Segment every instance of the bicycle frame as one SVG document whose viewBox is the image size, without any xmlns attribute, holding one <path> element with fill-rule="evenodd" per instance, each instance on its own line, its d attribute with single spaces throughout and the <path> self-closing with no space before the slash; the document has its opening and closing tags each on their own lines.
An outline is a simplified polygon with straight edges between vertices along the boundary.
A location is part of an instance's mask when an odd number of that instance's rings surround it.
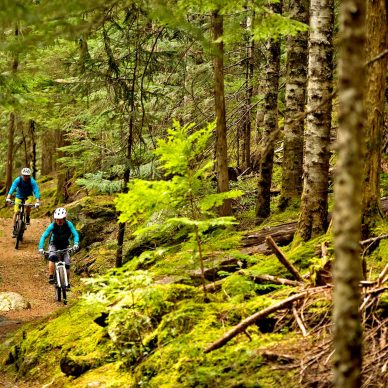
<svg viewBox="0 0 388 388">
<path fill-rule="evenodd" d="M 22 241 L 24 232 L 26 228 L 26 214 L 25 209 L 26 207 L 35 208 L 35 205 L 30 203 L 25 203 L 25 200 L 20 200 L 23 202 L 19 203 L 15 203 L 15 201 L 11 201 L 10 203 L 14 205 L 16 205 L 15 204 L 19 206 L 19 210 L 16 216 L 14 228 L 14 232 L 16 236 L 15 247 L 15 249 L 18 249 L 20 241 Z"/>
<path fill-rule="evenodd" d="M 69 284 L 68 281 L 67 271 L 63 257 L 67 251 L 70 255 L 73 251 L 73 248 L 65 248 L 67 249 L 52 251 L 45 251 L 44 254 L 45 257 L 48 258 L 50 254 L 57 254 L 57 261 L 54 262 L 55 267 L 54 284 L 56 299 L 59 302 L 63 301 L 64 304 L 67 304 L 67 288 Z"/>
</svg>

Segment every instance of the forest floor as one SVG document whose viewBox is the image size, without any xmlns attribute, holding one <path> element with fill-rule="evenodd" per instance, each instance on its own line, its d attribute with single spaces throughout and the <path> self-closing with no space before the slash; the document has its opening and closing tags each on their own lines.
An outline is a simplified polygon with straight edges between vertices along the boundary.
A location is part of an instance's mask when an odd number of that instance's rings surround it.
<svg viewBox="0 0 388 388">
<path fill-rule="evenodd" d="M 49 221 L 46 219 L 32 219 L 30 224 L 25 232 L 23 241 L 20 243 L 18 251 L 14 246 L 15 240 L 11 237 L 12 225 L 12 219 L 8 219 L 0 218 L 0 292 L 15 292 L 23 296 L 30 304 L 32 308 L 16 311 L 0 312 L 0 342 L 6 341 L 8 335 L 19 328 L 24 324 L 44 317 L 55 311 L 63 305 L 55 302 L 53 288 L 48 283 L 47 263 L 38 253 L 37 248 L 40 236 L 48 225 Z M 35 387 L 31 383 L 24 385 L 19 382 L 17 384 L 10 381 L 8 377 L 0 373 L 0 387 L 11 388 Z"/>
</svg>

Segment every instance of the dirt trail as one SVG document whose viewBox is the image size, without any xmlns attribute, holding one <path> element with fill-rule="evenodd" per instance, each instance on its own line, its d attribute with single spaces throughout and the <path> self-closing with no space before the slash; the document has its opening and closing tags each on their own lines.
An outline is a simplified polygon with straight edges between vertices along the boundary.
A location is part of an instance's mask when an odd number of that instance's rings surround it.
<svg viewBox="0 0 388 388">
<path fill-rule="evenodd" d="M 31 219 L 31 225 L 25 230 L 23 241 L 20 243 L 18 251 L 14 248 L 15 240 L 11 237 L 12 223 L 11 219 L 0 219 L 0 292 L 11 291 L 19 293 L 31 304 L 31 308 L 25 310 L 5 312 L 0 312 L 0 340 L 4 340 L 8 333 L 18 328 L 24 323 L 45 316 L 62 306 L 54 301 L 54 291 L 47 281 L 47 265 L 44 259 L 38 253 L 37 247 L 39 239 L 44 230 L 48 225 L 48 219 Z"/>
</svg>

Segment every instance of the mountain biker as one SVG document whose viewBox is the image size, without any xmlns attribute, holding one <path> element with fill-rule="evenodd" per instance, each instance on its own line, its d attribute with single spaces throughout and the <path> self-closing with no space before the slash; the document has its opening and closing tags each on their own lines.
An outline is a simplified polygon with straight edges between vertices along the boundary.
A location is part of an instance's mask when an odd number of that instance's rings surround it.
<svg viewBox="0 0 388 388">
<path fill-rule="evenodd" d="M 45 241 L 49 236 L 49 262 L 48 266 L 49 278 L 49 283 L 54 284 L 54 276 L 55 266 L 54 264 L 57 260 L 57 255 L 54 251 L 66 249 L 69 245 L 71 236 L 73 239 L 73 247 L 74 251 L 78 250 L 79 236 L 72 222 L 66 219 L 67 215 L 67 212 L 65 208 L 57 208 L 54 212 L 54 221 L 46 229 L 40 239 L 38 247 L 39 253 L 43 254 Z M 70 260 L 70 256 L 67 251 L 63 256 L 68 278 L 69 280 Z M 70 289 L 70 283 L 67 288 Z"/>
<path fill-rule="evenodd" d="M 6 201 L 9 205 L 11 201 L 11 196 L 16 190 L 14 211 L 13 220 L 14 229 L 15 231 L 16 216 L 19 211 L 19 205 L 24 199 L 28 202 L 32 202 L 33 193 L 36 199 L 35 207 L 38 208 L 40 204 L 40 193 L 39 188 L 35 180 L 31 175 L 31 170 L 26 167 L 21 170 L 21 175 L 14 180 L 8 193 Z M 26 224 L 29 225 L 30 223 L 30 214 L 31 208 L 26 206 Z M 12 237 L 16 237 L 13 230 Z"/>
</svg>

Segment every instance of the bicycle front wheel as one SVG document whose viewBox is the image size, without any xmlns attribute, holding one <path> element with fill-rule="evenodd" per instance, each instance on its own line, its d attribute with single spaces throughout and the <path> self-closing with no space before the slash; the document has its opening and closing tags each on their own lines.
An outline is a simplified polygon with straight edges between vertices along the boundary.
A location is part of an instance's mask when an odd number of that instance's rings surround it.
<svg viewBox="0 0 388 388">
<path fill-rule="evenodd" d="M 65 274 L 66 269 L 63 267 L 62 267 L 58 269 L 59 273 L 60 285 L 62 295 L 64 304 L 68 303 L 67 302 L 66 291 L 67 282 L 66 278 L 66 272 Z"/>
<path fill-rule="evenodd" d="M 62 296 L 61 287 L 57 285 L 55 285 L 56 300 L 59 302 L 61 302 L 62 298 Z"/>
<path fill-rule="evenodd" d="M 66 306 L 67 302 L 66 287 L 67 286 L 62 286 L 61 289 L 62 287 L 62 294 L 63 302 Z"/>
<path fill-rule="evenodd" d="M 20 241 L 22 241 L 24 230 L 24 225 L 22 220 L 20 219 L 19 218 L 16 222 L 16 225 L 15 230 L 16 234 L 15 249 L 18 249 Z"/>
</svg>

